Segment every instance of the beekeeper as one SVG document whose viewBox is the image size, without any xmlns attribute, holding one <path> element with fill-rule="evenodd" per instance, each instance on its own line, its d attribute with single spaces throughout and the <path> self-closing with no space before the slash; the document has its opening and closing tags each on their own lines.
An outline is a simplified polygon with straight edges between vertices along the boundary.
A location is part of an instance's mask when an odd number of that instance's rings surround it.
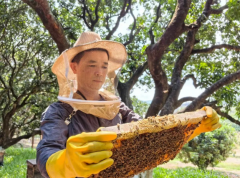
<svg viewBox="0 0 240 178">
<path fill-rule="evenodd" d="M 96 132 L 99 127 L 113 126 L 119 124 L 134 121 L 141 119 L 139 115 L 130 110 L 118 97 L 114 95 L 116 88 L 116 82 L 115 78 L 118 71 L 126 61 L 127 55 L 125 47 L 120 43 L 112 41 L 102 40 L 98 34 L 93 32 L 83 32 L 72 48 L 64 51 L 57 59 L 52 67 L 52 71 L 57 77 L 59 88 L 58 102 L 51 104 L 42 115 L 41 127 L 42 139 L 38 145 L 37 150 L 37 164 L 41 174 L 45 177 L 60 178 L 87 177 L 93 174 L 96 174 L 112 165 L 114 160 L 110 158 L 112 154 L 111 150 L 114 145 L 110 142 L 116 138 L 116 133 L 112 132 Z M 203 107 L 209 117 L 203 121 L 199 128 L 194 131 L 193 137 L 203 132 L 214 130 L 220 126 L 218 117 L 215 111 L 209 107 Z"/>
</svg>

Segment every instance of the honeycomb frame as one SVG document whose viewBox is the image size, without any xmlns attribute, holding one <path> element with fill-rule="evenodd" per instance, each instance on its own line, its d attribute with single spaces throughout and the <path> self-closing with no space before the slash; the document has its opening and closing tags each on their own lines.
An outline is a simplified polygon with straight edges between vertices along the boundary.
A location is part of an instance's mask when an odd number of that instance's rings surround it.
<svg viewBox="0 0 240 178">
<path fill-rule="evenodd" d="M 101 131 L 113 131 L 117 133 L 117 139 L 113 141 L 114 148 L 112 150 L 113 153 L 112 158 L 114 161 L 113 165 L 106 169 L 102 171 L 97 175 L 93 175 L 92 177 L 103 178 L 129 178 L 144 171 L 151 169 L 161 164 L 165 163 L 174 158 L 179 152 L 183 146 L 188 140 L 191 135 L 198 126 L 202 120 L 207 117 L 205 111 L 195 111 L 186 113 L 171 115 L 159 117 L 151 117 L 135 122 L 109 127 L 102 128 Z"/>
</svg>

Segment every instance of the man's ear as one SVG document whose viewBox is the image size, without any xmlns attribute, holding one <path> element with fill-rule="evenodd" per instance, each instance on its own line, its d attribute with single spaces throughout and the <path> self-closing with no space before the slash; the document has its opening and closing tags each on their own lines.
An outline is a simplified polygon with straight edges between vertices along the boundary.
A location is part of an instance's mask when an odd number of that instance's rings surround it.
<svg viewBox="0 0 240 178">
<path fill-rule="evenodd" d="M 71 61 L 70 66 L 74 74 L 78 73 L 77 72 L 76 68 L 77 70 L 77 63 L 76 62 L 72 62 Z"/>
</svg>

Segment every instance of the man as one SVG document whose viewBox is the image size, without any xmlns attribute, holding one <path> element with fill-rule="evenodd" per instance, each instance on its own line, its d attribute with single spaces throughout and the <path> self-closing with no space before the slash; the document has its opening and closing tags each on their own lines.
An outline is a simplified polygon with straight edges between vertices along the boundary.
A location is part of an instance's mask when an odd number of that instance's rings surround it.
<svg viewBox="0 0 240 178">
<path fill-rule="evenodd" d="M 116 138 L 116 133 L 112 132 L 96 132 L 99 127 L 103 127 L 140 120 L 140 116 L 136 114 L 131 110 L 115 96 L 105 90 L 102 91 L 103 86 L 108 90 L 114 91 L 114 80 L 117 70 L 122 67 L 127 57 L 126 49 L 122 44 L 112 41 L 107 41 L 101 40 L 100 36 L 93 32 L 83 32 L 73 47 L 63 52 L 55 62 L 52 68 L 53 73 L 57 75 L 59 86 L 59 101 L 50 105 L 43 114 L 42 118 L 41 127 L 43 138 L 37 148 L 37 164 L 42 175 L 46 177 L 55 177 L 59 178 L 70 177 L 87 177 L 93 174 L 96 174 L 112 165 L 114 161 L 110 158 L 112 154 L 111 150 L 113 146 L 111 142 Z M 215 111 L 208 107 L 203 109 L 205 109 L 209 118 L 205 120 L 195 132 L 191 138 L 203 132 L 214 130 L 220 126 L 218 117 Z"/>
</svg>

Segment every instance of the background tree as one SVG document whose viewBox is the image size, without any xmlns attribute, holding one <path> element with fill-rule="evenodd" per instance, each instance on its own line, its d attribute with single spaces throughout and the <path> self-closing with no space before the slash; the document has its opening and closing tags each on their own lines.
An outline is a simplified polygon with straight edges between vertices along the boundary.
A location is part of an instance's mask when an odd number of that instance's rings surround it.
<svg viewBox="0 0 240 178">
<path fill-rule="evenodd" d="M 183 0 L 165 2 L 160 0 L 142 1 L 134 1 L 130 0 L 118 1 L 99 0 L 93 1 L 78 0 L 78 1 L 73 0 L 69 2 L 61 1 L 55 2 L 55 1 L 37 0 L 34 1 L 22 0 L 34 9 L 41 19 L 45 27 L 49 32 L 56 43 L 60 52 L 69 47 L 77 38 L 83 30 L 93 30 L 99 33 L 107 40 L 115 40 L 124 44 L 127 48 L 129 60 L 123 68 L 118 87 L 119 94 L 124 102 L 132 108 L 129 94 L 131 89 L 138 81 L 142 84 L 147 84 L 151 83 L 151 77 L 155 86 L 155 94 L 152 102 L 147 112 L 147 116 L 158 114 L 161 109 L 160 115 L 172 113 L 183 101 L 192 101 L 186 111 L 194 110 L 209 102 L 224 106 L 223 111 L 226 115 L 231 106 L 239 107 L 239 99 L 237 100 L 239 82 L 235 82 L 240 79 L 239 66 L 239 42 L 237 36 L 239 36 L 239 13 L 237 0 L 232 0 L 226 4 L 211 0 L 201 1 L 181 1 Z M 196 98 L 189 97 L 179 99 L 179 94 L 184 84 L 189 79 L 193 79 L 195 86 L 208 89 Z M 149 66 L 150 75 L 146 73 L 144 77 L 140 77 Z M 238 120 L 231 118 L 234 122 L 239 124 Z M 117 31 L 119 27 L 121 31 Z M 224 115 L 220 111 L 219 114 Z"/>
<path fill-rule="evenodd" d="M 38 123 L 34 120 L 39 119 L 40 114 L 49 103 L 55 101 L 57 85 L 55 77 L 51 75 L 50 68 L 54 58 L 58 55 L 56 49 L 60 53 L 71 46 L 82 32 L 88 30 L 98 32 L 104 39 L 119 41 L 126 46 L 128 53 L 128 59 L 119 76 L 118 91 L 123 101 L 132 109 L 132 103 L 130 97 L 130 92 L 134 86 L 146 86 L 155 88 L 154 96 L 145 117 L 159 114 L 163 115 L 171 113 L 185 101 L 191 101 L 185 111 L 193 111 L 205 105 L 209 105 L 216 109 L 220 115 L 239 125 L 240 108 L 239 89 L 240 70 L 239 49 L 239 21 L 240 13 L 238 0 L 231 0 L 225 4 L 221 1 L 211 0 L 167 0 L 123 0 L 119 1 L 111 0 L 72 0 L 68 1 L 60 0 L 25 0 L 19 1 L 7 0 L 0 2 L 1 10 L 1 42 L 0 63 L 1 76 L 0 80 L 1 104 L 0 113 L 2 117 L 0 137 L 0 146 L 7 147 L 21 139 L 29 137 L 34 134 L 33 129 Z M 188 79 L 192 79 L 196 87 L 207 89 L 200 96 L 179 98 L 182 87 Z M 233 106 L 237 109 L 236 119 L 228 113 Z M 20 130 L 21 134 L 17 137 L 13 138 Z M 20 7 L 25 8 L 20 11 Z"/>
<path fill-rule="evenodd" d="M 146 112 L 149 106 L 149 104 L 145 102 L 140 100 L 135 96 L 131 97 L 131 98 L 134 112 L 139 114 L 142 118 L 144 118 L 146 114 Z"/>
<path fill-rule="evenodd" d="M 185 144 L 181 151 L 178 155 L 181 160 L 186 163 L 191 162 L 195 165 L 196 165 L 201 169 L 206 170 L 208 166 L 212 166 L 212 167 L 216 166 L 220 162 L 225 160 L 232 154 L 237 142 L 237 133 L 235 129 L 229 125 L 223 125 L 221 128 L 216 130 L 212 132 L 204 133 L 190 141 L 188 144 Z"/>
<path fill-rule="evenodd" d="M 156 0 L 124 0 L 120 1 L 100 0 L 72 0 L 68 1 L 42 0 L 24 0 L 16 2 L 9 0 L 1 2 L 1 6 L 16 9 L 21 6 L 28 5 L 22 20 L 26 26 L 34 31 L 31 35 L 20 33 L 25 27 L 17 29 L 18 35 L 30 38 L 34 36 L 38 37 L 30 47 L 34 53 L 40 48 L 39 61 L 43 67 L 46 63 L 46 55 L 50 65 L 58 54 L 54 49 L 55 45 L 59 53 L 71 46 L 82 32 L 88 30 L 96 31 L 105 39 L 119 41 L 126 46 L 128 53 L 128 60 L 119 76 L 118 91 L 123 101 L 131 108 L 130 92 L 133 86 L 145 85 L 150 87 L 154 86 L 155 92 L 152 102 L 145 116 L 170 114 L 185 101 L 192 101 L 185 111 L 191 111 L 206 105 L 210 105 L 215 108 L 220 115 L 240 125 L 240 121 L 228 114 L 231 107 L 236 107 L 238 119 L 240 115 L 239 91 L 240 66 L 239 57 L 239 6 L 237 0 L 232 0 L 224 4 L 218 1 L 208 0 L 194 1 L 186 0 L 170 1 Z M 180 91 L 188 79 L 192 79 L 196 87 L 207 89 L 200 96 L 179 98 Z M 46 86 L 39 76 L 31 74 L 28 82 L 41 81 L 41 87 L 49 87 L 46 91 L 55 90 L 55 77 L 53 77 L 50 84 Z M 12 121 L 18 114 L 12 113 L 8 119 L 2 118 L 5 123 Z M 46 92 L 43 98 L 40 92 L 33 97 L 39 97 L 46 103 L 44 99 L 52 92 Z M 16 99 L 11 99 L 9 104 L 2 99 L 2 106 L 11 106 Z M 8 81 L 4 77 L 1 81 L 1 88 Z M 51 74 L 49 70 L 45 73 L 50 79 Z M 9 124 L 3 126 L 10 130 Z M 24 45 L 30 44 L 26 39 Z M 3 16 L 9 13 L 5 10 Z M 11 23 L 16 23 L 12 17 Z M 4 28 L 11 30 L 10 26 Z M 42 107 L 38 112 L 44 111 Z M 7 39 L 8 43 L 13 41 Z M 44 45 L 37 48 L 40 44 Z M 28 50 L 20 50 L 24 52 Z M 14 61 L 9 64 L 14 64 Z"/>
<path fill-rule="evenodd" d="M 6 148 L 16 143 L 24 138 L 28 138 L 37 133 L 34 129 L 39 127 L 39 123 L 41 114 L 44 110 L 53 100 L 52 96 L 56 96 L 57 92 L 57 85 L 56 80 L 51 72 L 50 68 L 53 62 L 54 56 L 57 53 L 55 44 L 44 28 L 38 26 L 39 21 L 26 4 L 21 3 L 14 1 L 2 1 L 0 4 L 0 15 L 1 19 L 0 30 L 0 83 L 0 113 L 1 117 L 0 124 L 0 146 Z"/>
</svg>

